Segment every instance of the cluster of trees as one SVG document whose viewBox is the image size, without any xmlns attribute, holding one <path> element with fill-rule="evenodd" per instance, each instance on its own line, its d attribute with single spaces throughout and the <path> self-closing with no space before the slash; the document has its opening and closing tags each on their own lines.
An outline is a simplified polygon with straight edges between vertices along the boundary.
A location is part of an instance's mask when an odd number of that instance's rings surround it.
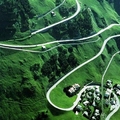
<svg viewBox="0 0 120 120">
<path fill-rule="evenodd" d="M 33 17 L 34 13 L 31 12 L 32 8 L 31 8 L 28 0 L 20 1 L 22 0 L 3 0 L 0 5 L 0 25 L 1 23 L 0 28 L 0 38 L 5 39 L 10 38 L 14 35 L 17 30 L 22 31 L 20 32 L 24 32 L 29 29 L 29 24 L 28 19 L 32 17 Z"/>
<path fill-rule="evenodd" d="M 59 67 L 57 61 L 58 57 L 57 54 L 55 54 L 51 56 L 49 60 L 45 61 L 45 62 L 42 67 L 41 70 L 41 71 L 43 75 L 48 77 L 50 82 L 51 81 L 54 79 L 55 79 L 56 75 L 58 74 L 59 75 L 60 74 Z"/>
<path fill-rule="evenodd" d="M 75 18 L 69 21 L 70 22 L 63 23 L 57 26 L 53 27 L 51 31 L 50 32 L 51 35 L 57 39 L 72 38 L 78 38 L 82 37 L 89 36 L 93 30 L 93 28 L 91 22 L 91 18 L 87 8 Z"/>
<path fill-rule="evenodd" d="M 19 70 L 18 72 L 16 68 L 15 70 L 16 72 L 15 74 L 14 70 L 11 69 L 12 72 L 9 75 L 13 74 L 13 76 L 11 76 L 11 77 L 16 79 L 14 80 L 16 81 L 12 80 L 14 81 L 10 82 L 10 84 L 5 86 L 1 84 L 0 85 L 0 89 L 1 87 L 0 91 L 1 97 L 3 94 L 6 98 L 12 98 L 14 100 L 18 100 L 18 102 L 21 98 L 21 100 L 25 98 L 26 97 L 34 97 L 36 94 L 36 85 L 31 81 L 34 80 L 35 80 L 40 76 L 37 73 L 41 74 L 40 73 L 40 65 L 38 64 L 33 64 L 35 65 L 31 66 L 31 72 L 30 70 L 26 68 L 27 69 L 21 68 L 19 66 Z M 20 79 L 19 77 L 16 77 L 16 78 L 14 77 L 17 75 L 20 75 Z M 0 96 L 0 100 L 1 98 Z M 34 79 L 33 78 L 34 76 Z"/>
<path fill-rule="evenodd" d="M 43 65 L 41 69 L 41 71 L 43 75 L 48 77 L 49 79 L 49 81 L 53 81 L 57 76 L 60 77 L 63 72 L 65 74 L 66 73 L 76 66 L 78 63 L 77 59 L 73 52 L 73 48 L 71 47 L 67 49 L 63 49 L 63 47 L 58 47 L 58 54 L 55 54 L 51 56 L 49 60 L 46 61 Z"/>
<path fill-rule="evenodd" d="M 5 35 L 12 36 L 15 32 L 16 30 L 14 26 L 12 25 L 17 21 L 17 17 L 15 16 L 17 16 L 17 12 L 13 10 L 15 10 L 15 5 L 13 5 L 12 1 L 3 1 L 1 5 L 0 6 L 0 25 L 1 23 L 0 28 L 0 37 L 4 38 L 5 37 L 7 36 Z"/>
<path fill-rule="evenodd" d="M 90 34 L 93 30 L 92 23 L 90 22 L 92 22 L 88 9 L 87 8 L 81 13 L 83 14 L 79 14 L 81 15 L 76 19 L 78 26 L 80 32 L 82 37 L 89 36 Z"/>
<path fill-rule="evenodd" d="M 49 120 L 49 115 L 47 110 L 42 110 L 44 111 L 39 112 L 35 119 L 36 120 Z"/>
<path fill-rule="evenodd" d="M 40 64 L 36 64 L 38 63 L 35 64 L 30 67 L 30 71 L 31 71 L 35 80 L 39 79 L 40 77 Z"/>
<path fill-rule="evenodd" d="M 62 17 L 68 17 L 69 13 L 69 9 L 64 5 L 59 8 L 59 12 Z"/>
<path fill-rule="evenodd" d="M 22 88 L 22 94 L 27 97 L 31 97 L 35 96 L 36 91 L 36 87 L 32 84 L 31 83 L 27 83 L 23 85 Z"/>
<path fill-rule="evenodd" d="M 74 6 L 70 8 L 69 8 L 67 4 L 63 3 L 65 4 L 60 7 L 59 8 L 59 12 L 62 17 L 68 17 L 70 14 L 71 12 L 73 14 L 76 10 L 76 8 Z M 58 5 L 62 3 L 64 1 L 58 0 L 56 0 L 56 5 Z"/>
<path fill-rule="evenodd" d="M 60 0 L 56 0 L 56 6 L 60 5 L 62 1 Z"/>
<path fill-rule="evenodd" d="M 11 99 L 19 101 L 21 98 L 21 100 L 25 97 L 31 97 L 35 96 L 36 92 L 36 88 L 33 84 L 32 86 L 32 83 L 24 83 L 23 85 L 17 84 L 19 83 L 15 83 L 6 88 L 6 92 L 3 94 L 7 97 L 5 98 L 13 98 Z"/>
</svg>

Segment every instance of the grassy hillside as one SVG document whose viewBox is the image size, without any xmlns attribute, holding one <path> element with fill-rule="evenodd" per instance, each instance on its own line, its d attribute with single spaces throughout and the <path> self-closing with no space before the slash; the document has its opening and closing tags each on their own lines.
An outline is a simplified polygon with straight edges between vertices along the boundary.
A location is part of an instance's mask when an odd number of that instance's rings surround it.
<svg viewBox="0 0 120 120">
<path fill-rule="evenodd" d="M 60 46 L 45 53 L 41 46 L 31 50 L 39 50 L 41 53 L 33 53 L 11 50 L 4 49 L 0 48 L 0 104 L 0 120 L 66 120 L 76 120 L 80 119 L 85 120 L 87 119 L 80 114 L 76 116 L 73 111 L 68 112 L 60 111 L 52 107 L 48 102 L 46 98 L 46 93 L 49 88 L 58 80 L 70 71 L 80 64 L 91 58 L 98 53 L 104 40 L 111 35 L 120 33 L 119 27 L 114 27 L 102 33 L 98 42 L 93 43 L 75 42 L 74 45 L 72 41 L 68 44 L 70 45 L 58 43 L 51 45 L 47 45 L 46 49 L 60 45 Z M 0 34 L 1 43 L 14 44 L 23 44 L 23 45 L 44 43 L 53 41 L 57 39 L 68 39 L 85 37 L 95 33 L 109 25 L 113 23 L 119 23 L 119 17 L 115 10 L 111 7 L 107 1 L 101 2 L 97 0 L 80 0 L 82 8 L 81 12 L 73 19 L 65 23 L 52 28 L 47 31 L 37 34 L 31 37 L 32 38 L 20 39 L 29 35 L 33 31 L 37 30 L 66 18 L 72 15 L 76 10 L 76 4 L 74 0 L 68 0 L 59 8 L 54 11 L 57 16 L 51 16 L 51 13 L 47 15 L 45 14 L 60 4 L 63 0 L 26 0 L 24 4 L 19 1 L 18 4 L 20 11 L 15 7 L 16 1 L 6 2 L 4 1 L 0 4 L 3 8 L 8 3 L 14 6 L 5 8 L 12 11 L 16 10 L 19 13 L 17 18 L 15 13 L 14 15 L 16 19 L 15 23 L 11 23 L 10 26 L 14 26 L 14 31 L 16 28 L 16 32 L 8 37 L 3 34 Z M 118 49 L 115 40 L 111 40 L 107 45 L 101 56 L 100 56 L 95 60 L 84 66 L 76 71 L 68 77 L 62 82 L 51 92 L 50 97 L 53 102 L 60 107 L 66 108 L 71 106 L 76 98 L 76 96 L 70 98 L 65 95 L 63 91 L 64 87 L 71 85 L 75 83 L 79 83 L 83 88 L 83 85 L 91 81 L 95 82 L 100 83 L 102 75 L 111 57 Z M 105 77 L 105 80 L 111 79 L 115 82 L 119 83 L 119 73 L 120 69 L 119 64 L 119 55 L 117 55 L 111 65 Z M 119 113 L 118 111 L 113 117 L 117 120 Z M 93 41 L 98 39 L 98 35 L 94 38 L 88 40 Z M 22 21 L 23 17 L 26 22 Z M 21 23 L 24 26 L 20 26 Z M 22 10 L 23 14 L 20 12 Z M 29 5 L 25 3 L 29 3 Z"/>
</svg>

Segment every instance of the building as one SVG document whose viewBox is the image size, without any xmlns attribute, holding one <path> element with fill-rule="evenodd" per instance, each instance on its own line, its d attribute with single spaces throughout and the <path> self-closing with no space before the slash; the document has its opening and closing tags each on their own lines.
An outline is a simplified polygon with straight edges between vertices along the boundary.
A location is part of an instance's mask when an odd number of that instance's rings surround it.
<svg viewBox="0 0 120 120">
<path fill-rule="evenodd" d="M 96 100 L 99 101 L 100 101 L 100 97 L 96 97 Z"/>
<path fill-rule="evenodd" d="M 120 95 L 120 84 L 115 84 L 113 88 L 116 94 L 119 95 Z"/>
<path fill-rule="evenodd" d="M 89 105 L 90 102 L 86 100 L 86 101 L 83 102 L 84 107 L 85 106 Z"/>
<path fill-rule="evenodd" d="M 97 87 L 95 87 L 95 92 L 96 94 L 100 93 L 100 89 L 99 86 Z"/>
<path fill-rule="evenodd" d="M 110 104 L 113 105 L 117 104 L 116 103 L 116 100 L 113 98 L 110 99 Z"/>
<path fill-rule="evenodd" d="M 111 80 L 107 80 L 106 84 L 107 83 L 112 83 L 112 81 Z"/>
<path fill-rule="evenodd" d="M 104 95 L 104 98 L 107 99 L 110 97 L 110 93 L 106 91 Z"/>
<path fill-rule="evenodd" d="M 84 111 L 83 114 L 84 117 L 89 118 L 89 112 L 88 111 Z"/>
<path fill-rule="evenodd" d="M 92 106 L 96 107 L 94 106 L 96 106 L 96 102 L 94 101 L 93 100 Z"/>
<path fill-rule="evenodd" d="M 96 113 L 100 113 L 100 110 L 99 109 L 95 109 L 95 111 Z"/>
<path fill-rule="evenodd" d="M 75 83 L 75 84 L 71 86 L 68 90 L 68 94 L 71 96 L 76 94 L 80 89 L 80 85 Z"/>
<path fill-rule="evenodd" d="M 111 105 L 110 110 L 111 111 L 115 109 L 117 107 L 115 105 Z"/>
<path fill-rule="evenodd" d="M 42 45 L 42 50 L 46 50 L 46 46 Z"/>
<path fill-rule="evenodd" d="M 71 86 L 76 90 L 80 88 L 80 85 L 79 84 L 75 84 Z"/>
<path fill-rule="evenodd" d="M 80 85 L 76 83 L 74 85 L 65 87 L 63 91 L 65 92 L 67 96 L 71 97 L 76 94 L 77 94 L 80 89 Z"/>
<path fill-rule="evenodd" d="M 90 99 L 94 96 L 91 94 L 93 92 L 89 92 L 90 93 L 87 93 L 86 97 L 88 98 L 86 99 Z"/>
<path fill-rule="evenodd" d="M 100 118 L 100 110 L 99 109 L 95 109 L 94 114 L 93 112 L 92 120 L 99 120 Z"/>
<path fill-rule="evenodd" d="M 114 83 L 110 80 L 107 80 L 106 83 L 106 87 L 108 88 L 112 88 L 114 86 L 112 84 Z"/>
<path fill-rule="evenodd" d="M 97 120 L 95 116 L 92 116 L 92 120 Z"/>
<path fill-rule="evenodd" d="M 116 94 L 120 96 L 120 90 L 118 90 L 117 89 Z"/>
<path fill-rule="evenodd" d="M 76 115 L 79 115 L 77 114 L 83 110 L 83 109 L 81 105 L 77 105 L 73 110 Z"/>
<path fill-rule="evenodd" d="M 55 17 L 56 15 L 56 13 L 52 11 L 51 14 L 52 17 Z"/>
<path fill-rule="evenodd" d="M 116 84 L 116 88 L 120 90 L 120 84 Z"/>
<path fill-rule="evenodd" d="M 105 98 L 107 99 L 111 97 L 112 90 L 108 89 L 105 91 L 104 99 Z"/>
</svg>

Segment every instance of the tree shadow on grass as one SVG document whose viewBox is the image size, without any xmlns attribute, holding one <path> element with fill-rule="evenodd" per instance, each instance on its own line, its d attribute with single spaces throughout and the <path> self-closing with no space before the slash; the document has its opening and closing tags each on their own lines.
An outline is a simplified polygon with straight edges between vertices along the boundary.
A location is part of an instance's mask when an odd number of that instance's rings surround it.
<svg viewBox="0 0 120 120">
<path fill-rule="evenodd" d="M 53 116 L 58 116 L 65 113 L 65 112 L 53 107 L 53 106 L 48 103 L 47 102 L 47 107 L 50 111 Z"/>
</svg>

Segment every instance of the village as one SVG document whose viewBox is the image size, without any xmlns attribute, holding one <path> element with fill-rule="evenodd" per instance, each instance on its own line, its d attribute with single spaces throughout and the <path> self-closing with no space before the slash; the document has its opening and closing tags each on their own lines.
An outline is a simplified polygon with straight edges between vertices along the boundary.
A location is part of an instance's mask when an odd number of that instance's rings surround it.
<svg viewBox="0 0 120 120">
<path fill-rule="evenodd" d="M 81 114 L 86 118 L 90 120 L 100 120 L 100 117 L 102 113 L 102 102 L 100 101 L 104 100 L 103 101 L 104 110 L 109 110 L 109 112 L 110 112 L 116 108 L 116 101 L 117 103 L 115 96 L 115 95 L 120 96 L 120 85 L 118 84 L 114 84 L 114 86 L 112 80 L 107 80 L 103 88 L 103 93 L 101 93 L 101 86 L 99 85 L 88 85 L 90 86 L 86 88 L 80 95 L 79 102 L 75 108 L 74 107 L 73 112 L 77 115 Z M 64 91 L 68 97 L 71 97 L 77 94 L 80 90 L 80 85 L 76 83 L 74 85 L 66 87 L 65 89 L 64 87 Z"/>
</svg>

